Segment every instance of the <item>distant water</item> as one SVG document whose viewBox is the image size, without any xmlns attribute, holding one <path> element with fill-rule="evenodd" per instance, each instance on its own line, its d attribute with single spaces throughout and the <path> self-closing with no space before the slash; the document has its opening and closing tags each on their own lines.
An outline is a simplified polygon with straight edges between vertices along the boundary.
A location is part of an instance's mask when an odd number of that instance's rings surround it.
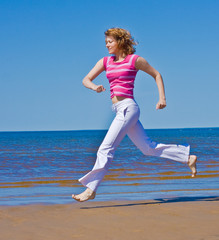
<svg viewBox="0 0 219 240">
<path fill-rule="evenodd" d="M 13 205 L 42 203 L 46 204 L 63 203 L 70 203 L 74 201 L 70 198 L 72 193 L 79 193 L 84 189 L 77 180 L 92 168 L 96 158 L 96 152 L 106 133 L 104 130 L 98 131 L 71 131 L 37 132 L 0 132 L 0 205 Z M 191 145 L 191 154 L 198 154 L 198 174 L 196 178 L 192 179 L 188 167 L 183 164 L 165 159 L 148 156 L 144 156 L 133 144 L 126 136 L 115 153 L 115 157 L 108 174 L 100 186 L 95 201 L 122 200 L 139 200 L 182 197 L 219 196 L 219 128 L 195 128 L 193 129 L 181 129 L 147 130 L 148 135 L 155 141 L 163 143 L 171 143 L 182 144 L 187 143 Z"/>
</svg>

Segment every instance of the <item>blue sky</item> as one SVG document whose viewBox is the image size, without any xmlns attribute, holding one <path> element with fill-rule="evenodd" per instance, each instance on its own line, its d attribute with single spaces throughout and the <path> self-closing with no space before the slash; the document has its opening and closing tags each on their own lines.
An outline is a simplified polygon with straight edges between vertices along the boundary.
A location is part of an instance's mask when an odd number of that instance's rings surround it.
<svg viewBox="0 0 219 240">
<path fill-rule="evenodd" d="M 163 110 L 155 110 L 158 99 L 158 92 L 154 80 L 147 74 L 139 72 L 136 79 L 135 88 L 135 98 L 141 109 L 141 115 L 140 119 L 145 129 L 160 128 L 219 127 L 219 71 L 219 0 L 206 1 L 186 0 L 181 1 L 145 0 L 128 1 L 114 0 L 108 1 L 38 0 L 34 1 L 20 0 L 0 0 L 0 100 L 0 131 L 74 130 L 95 129 L 107 129 L 114 116 L 111 110 L 111 103 L 108 83 L 104 72 L 94 81 L 98 84 L 103 84 L 108 91 L 98 94 L 82 86 L 83 78 L 101 57 L 108 55 L 104 40 L 104 31 L 112 27 L 120 27 L 128 29 L 139 44 L 136 49 L 136 53 L 144 58 L 162 74 L 166 88 L 167 108 Z"/>
</svg>

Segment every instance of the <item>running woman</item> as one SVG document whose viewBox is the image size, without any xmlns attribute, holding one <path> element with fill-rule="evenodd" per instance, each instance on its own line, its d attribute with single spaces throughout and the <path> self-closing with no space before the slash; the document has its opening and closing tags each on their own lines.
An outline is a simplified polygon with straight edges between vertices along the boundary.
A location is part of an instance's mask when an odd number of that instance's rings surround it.
<svg viewBox="0 0 219 240">
<path fill-rule="evenodd" d="M 154 78 L 158 88 L 159 99 L 155 109 L 162 109 L 166 107 L 166 100 L 163 80 L 161 74 L 155 69 L 142 57 L 135 54 L 135 46 L 136 44 L 129 31 L 121 28 L 110 28 L 105 33 L 105 43 L 110 55 L 99 60 L 94 67 L 83 80 L 83 85 L 87 88 L 100 93 L 105 91 L 104 85 L 94 85 L 93 80 L 101 73 L 106 70 L 106 76 L 109 80 L 112 104 L 112 109 L 115 111 L 116 115 L 103 141 L 98 150 L 96 162 L 92 170 L 78 180 L 85 186 L 86 190 L 80 194 L 76 195 L 72 194 L 72 198 L 80 202 L 83 202 L 95 198 L 97 189 L 102 180 L 107 173 L 114 156 L 115 151 L 118 146 L 126 134 L 142 153 L 145 155 L 155 156 L 165 158 L 187 164 L 191 171 L 192 177 L 195 177 L 197 172 L 196 167 L 197 155 L 190 155 L 190 145 L 185 146 L 173 144 L 165 144 L 152 141 L 147 135 L 139 119 L 140 112 L 139 107 L 135 100 L 133 95 L 134 83 L 137 72 L 140 70 L 150 75 Z"/>
</svg>

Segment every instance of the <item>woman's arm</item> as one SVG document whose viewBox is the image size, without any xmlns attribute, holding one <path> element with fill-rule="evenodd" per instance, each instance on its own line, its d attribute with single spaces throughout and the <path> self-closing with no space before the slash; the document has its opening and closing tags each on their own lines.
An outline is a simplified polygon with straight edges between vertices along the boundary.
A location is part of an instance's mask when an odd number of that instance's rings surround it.
<svg viewBox="0 0 219 240">
<path fill-rule="evenodd" d="M 98 61 L 91 71 L 86 75 L 82 82 L 84 86 L 99 93 L 106 90 L 103 86 L 104 85 L 97 85 L 92 82 L 97 76 L 105 70 L 103 63 L 103 57 L 102 59 Z"/>
<path fill-rule="evenodd" d="M 164 86 L 163 80 L 161 74 L 148 63 L 144 58 L 140 57 L 139 56 L 136 60 L 135 65 L 136 69 L 142 70 L 143 71 L 147 73 L 152 76 L 155 80 L 158 88 L 159 96 L 159 100 L 156 106 L 156 109 L 162 109 L 166 107 L 166 102 Z"/>
</svg>

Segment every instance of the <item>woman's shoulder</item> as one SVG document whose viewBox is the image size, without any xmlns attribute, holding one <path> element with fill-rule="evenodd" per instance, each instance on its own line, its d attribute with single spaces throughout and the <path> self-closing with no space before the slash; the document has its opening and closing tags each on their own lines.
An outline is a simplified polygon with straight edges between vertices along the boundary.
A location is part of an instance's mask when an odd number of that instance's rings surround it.
<svg viewBox="0 0 219 240">
<path fill-rule="evenodd" d="M 134 53 L 129 55 L 133 56 L 131 55 L 136 56 L 140 56 L 138 54 Z"/>
<path fill-rule="evenodd" d="M 108 62 L 106 61 L 110 62 L 108 61 L 113 60 L 114 57 L 112 56 L 104 56 L 103 59 L 104 62 Z"/>
<path fill-rule="evenodd" d="M 131 57 L 140 57 L 138 54 L 134 53 L 129 55 Z"/>
<path fill-rule="evenodd" d="M 103 60 L 106 59 L 104 60 L 109 60 L 114 58 L 114 56 L 105 56 L 104 55 Z"/>
<path fill-rule="evenodd" d="M 137 64 L 135 64 L 137 60 L 140 56 L 136 54 L 130 54 L 129 56 L 128 54 L 127 62 L 129 62 L 134 69 L 135 67 L 135 65 Z"/>
<path fill-rule="evenodd" d="M 134 53 L 135 54 L 130 54 L 130 58 L 132 58 L 136 59 L 140 57 L 139 55 Z"/>
<path fill-rule="evenodd" d="M 106 56 L 102 58 L 103 60 L 103 64 L 105 69 L 106 69 L 108 64 L 113 60 L 113 56 Z"/>
</svg>

